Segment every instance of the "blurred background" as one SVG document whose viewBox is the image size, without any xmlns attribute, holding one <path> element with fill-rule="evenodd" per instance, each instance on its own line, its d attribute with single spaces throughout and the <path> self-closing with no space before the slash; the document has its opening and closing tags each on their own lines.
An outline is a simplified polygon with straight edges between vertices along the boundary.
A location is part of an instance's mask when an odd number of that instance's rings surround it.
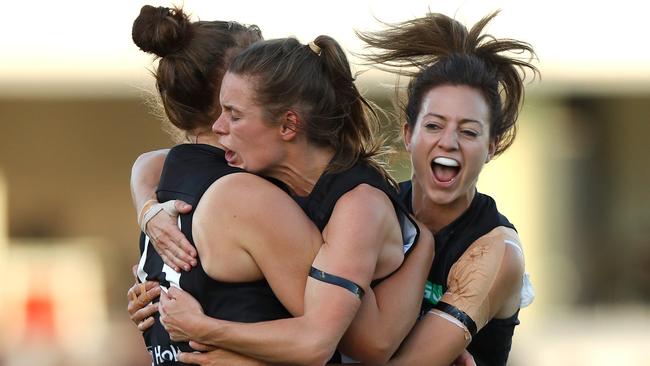
<svg viewBox="0 0 650 366">
<path fill-rule="evenodd" d="M 501 211 L 517 226 L 524 244 L 527 269 L 536 288 L 536 301 L 520 313 L 522 323 L 516 330 L 510 365 L 647 365 L 650 358 L 650 180 L 650 52 L 645 14 L 639 1 L 402 1 L 222 2 L 184 0 L 184 7 L 196 18 L 230 20 L 259 25 L 267 39 L 294 35 L 305 44 L 320 34 L 333 35 L 350 53 L 363 50 L 352 31 L 380 29 L 378 20 L 396 22 L 423 15 L 427 10 L 445 13 L 471 25 L 491 10 L 503 9 L 487 30 L 498 37 L 511 37 L 531 43 L 538 53 L 542 80 L 530 83 L 516 142 L 509 151 L 485 167 L 478 189 L 495 197 Z M 140 153 L 173 144 L 145 103 L 145 96 L 152 88 L 152 59 L 131 43 L 131 25 L 143 4 L 170 6 L 168 1 L 24 1 L 4 1 L 0 31 L 0 278 L 0 365 L 149 365 L 141 336 L 127 318 L 125 293 L 132 283 L 131 266 L 137 262 L 138 225 L 130 202 L 129 179 L 131 164 Z M 369 98 L 390 110 L 396 78 L 373 70 L 361 74 L 357 82 Z M 407 179 L 409 166 L 403 153 L 394 160 L 395 177 Z M 357 72 L 368 68 L 357 64 Z"/>
</svg>

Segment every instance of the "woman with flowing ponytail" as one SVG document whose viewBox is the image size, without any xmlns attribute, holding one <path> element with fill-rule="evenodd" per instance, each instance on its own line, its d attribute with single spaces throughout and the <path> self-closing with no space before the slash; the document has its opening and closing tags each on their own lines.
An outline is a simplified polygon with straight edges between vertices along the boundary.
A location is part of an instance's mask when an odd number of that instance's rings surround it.
<svg viewBox="0 0 650 366">
<path fill-rule="evenodd" d="M 536 77 L 539 71 L 529 62 L 536 56 L 530 44 L 511 39 L 498 39 L 484 32 L 485 26 L 496 16 L 496 12 L 485 17 L 469 29 L 459 22 L 443 14 L 431 13 L 423 17 L 392 25 L 379 32 L 359 33 L 359 37 L 368 45 L 366 59 L 381 68 L 411 78 L 407 88 L 407 99 L 403 106 L 404 120 L 403 128 L 405 144 L 412 160 L 412 180 L 400 184 L 400 193 L 404 204 L 435 236 L 436 253 L 426 284 L 422 316 L 390 364 L 401 365 L 448 365 L 467 347 L 478 365 L 505 365 L 511 347 L 514 328 L 519 322 L 518 311 L 532 301 L 532 290 L 524 271 L 523 251 L 515 228 L 497 209 L 493 199 L 476 191 L 476 183 L 484 165 L 503 152 L 512 144 L 516 134 L 516 121 L 524 98 L 524 82 L 527 71 Z"/>
</svg>

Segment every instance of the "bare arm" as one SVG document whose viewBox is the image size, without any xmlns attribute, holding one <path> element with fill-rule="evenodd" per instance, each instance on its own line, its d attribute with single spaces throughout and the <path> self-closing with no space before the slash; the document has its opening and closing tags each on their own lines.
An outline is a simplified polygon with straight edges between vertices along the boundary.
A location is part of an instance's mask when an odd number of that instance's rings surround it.
<svg viewBox="0 0 650 366">
<path fill-rule="evenodd" d="M 309 278 L 305 292 L 305 314 L 299 317 L 251 324 L 242 324 L 206 318 L 196 323 L 199 328 L 196 341 L 221 347 L 265 361 L 312 365 L 325 363 L 334 351 L 340 339 L 354 317 L 361 302 L 358 297 L 347 290 Z M 367 186 L 359 186 L 342 197 L 336 205 L 331 219 L 323 235 L 325 241 L 314 261 L 314 266 L 324 271 L 350 280 L 367 289 L 372 278 L 380 249 L 385 239 L 387 228 L 398 223 L 391 221 L 392 204 L 382 192 Z M 162 307 L 166 304 L 163 298 Z"/>
<path fill-rule="evenodd" d="M 177 225 L 177 216 L 172 216 L 161 211 L 152 218 L 146 226 L 146 233 L 152 240 L 154 246 L 165 263 L 177 271 L 184 270 L 188 271 L 191 267 L 196 265 L 196 252 L 194 248 L 180 231 Z M 156 201 L 156 196 L 155 192 L 158 186 L 165 159 L 170 150 L 163 149 L 145 153 L 139 156 L 133 164 L 131 176 L 131 190 L 132 198 L 139 220 L 143 215 L 143 208 L 148 208 L 147 202 Z M 191 211 L 191 206 L 178 199 L 175 203 L 175 209 L 181 213 L 187 213 Z"/>
<path fill-rule="evenodd" d="M 504 243 L 504 239 L 497 229 L 476 241 L 454 265 L 450 272 L 448 282 L 449 287 L 441 300 L 466 313 L 476 324 L 478 330 L 503 309 L 504 305 L 510 303 L 512 298 L 518 298 L 523 274 L 523 259 L 515 249 Z M 425 315 L 417 324 L 394 359 L 390 360 L 389 365 L 411 365 L 416 364 L 439 365 L 448 365 L 461 354 L 471 340 L 468 330 L 464 326 L 434 309 Z"/>
<path fill-rule="evenodd" d="M 420 236 L 416 246 L 404 262 L 398 271 L 373 288 L 373 291 L 368 291 L 359 311 L 351 325 L 346 332 L 339 346 L 342 352 L 355 359 L 362 359 L 369 363 L 384 364 L 395 352 L 414 325 L 419 314 L 426 280 L 433 258 L 433 237 L 427 228 L 419 224 L 420 230 Z"/>
<path fill-rule="evenodd" d="M 140 213 L 145 203 L 150 200 L 156 200 L 156 190 L 159 183 L 161 174 L 165 159 L 170 149 L 163 149 L 144 153 L 137 158 L 133 165 L 131 172 L 131 178 L 130 182 L 132 199 L 136 211 L 136 215 Z"/>
</svg>

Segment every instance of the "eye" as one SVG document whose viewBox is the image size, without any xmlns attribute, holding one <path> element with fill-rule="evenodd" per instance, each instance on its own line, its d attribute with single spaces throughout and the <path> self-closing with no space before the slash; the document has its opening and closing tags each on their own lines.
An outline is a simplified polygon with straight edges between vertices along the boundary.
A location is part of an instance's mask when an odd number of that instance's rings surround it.
<svg viewBox="0 0 650 366">
<path fill-rule="evenodd" d="M 479 136 L 479 133 L 476 131 L 467 129 L 463 129 L 462 131 L 461 129 L 461 133 L 465 135 L 466 136 L 471 137 L 475 137 Z"/>
<path fill-rule="evenodd" d="M 433 122 L 427 122 L 422 126 L 428 130 L 437 130 L 441 129 L 441 127 L 439 123 Z"/>
</svg>

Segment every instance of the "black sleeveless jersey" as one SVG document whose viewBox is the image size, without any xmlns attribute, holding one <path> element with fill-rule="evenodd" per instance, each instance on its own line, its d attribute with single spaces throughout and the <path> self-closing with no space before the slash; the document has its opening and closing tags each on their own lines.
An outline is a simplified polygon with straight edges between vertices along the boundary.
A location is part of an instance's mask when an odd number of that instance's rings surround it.
<svg viewBox="0 0 650 366">
<path fill-rule="evenodd" d="M 329 221 L 338 200 L 346 193 L 361 184 L 367 184 L 380 190 L 386 194 L 392 203 L 400 223 L 406 254 L 410 253 L 413 246 L 417 241 L 419 234 L 419 230 L 415 222 L 410 216 L 407 209 L 402 203 L 397 191 L 380 173 L 377 169 L 364 162 L 357 162 L 354 166 L 345 171 L 336 173 L 324 173 L 318 180 L 309 195 L 305 197 L 292 195 L 293 198 L 317 227 L 322 232 Z"/>
<path fill-rule="evenodd" d="M 435 241 L 435 255 L 426 285 L 422 310 L 423 314 L 431 310 L 440 299 L 447 289 L 448 276 L 452 266 L 476 240 L 487 234 L 495 228 L 501 226 L 516 229 L 505 217 L 498 212 L 495 202 L 490 196 L 476 192 L 475 196 L 466 211 L 454 221 L 440 230 L 434 237 Z M 505 365 L 510 351 L 515 326 L 519 324 L 518 312 L 511 317 L 504 319 L 492 319 L 475 335 L 467 348 L 474 358 L 478 366 L 486 366 Z M 413 213 L 412 202 L 412 181 L 400 182 L 400 198 L 409 211 Z"/>
<path fill-rule="evenodd" d="M 176 285 L 188 292 L 200 302 L 207 316 L 231 321 L 244 322 L 256 322 L 291 317 L 273 293 L 268 283 L 264 280 L 242 283 L 228 283 L 214 280 L 205 273 L 198 257 L 198 265 L 187 272 L 178 273 L 166 266 L 145 235 L 141 234 L 140 247 L 141 257 L 137 275 L 141 281 L 149 280 L 158 281 L 163 286 Z M 204 193 L 214 181 L 226 175 L 244 171 L 228 166 L 222 150 L 210 145 L 198 144 L 182 144 L 171 149 L 165 161 L 157 193 L 157 197 L 160 202 L 176 199 L 180 199 L 190 204 L 195 208 Z M 156 313 L 154 325 L 143 333 L 147 348 L 152 357 L 152 365 L 184 365 L 176 360 L 179 351 L 192 351 L 186 343 L 171 342 Z M 182 232 L 193 245 L 192 228 L 193 211 L 179 217 L 179 224 Z"/>
<path fill-rule="evenodd" d="M 318 228 L 322 232 L 329 221 L 337 201 L 346 193 L 361 184 L 367 184 L 380 190 L 386 194 L 392 202 L 401 227 L 405 255 L 409 254 L 417 241 L 419 234 L 419 229 L 415 222 L 409 215 L 407 210 L 402 204 L 396 189 L 373 167 L 364 162 L 358 162 L 348 170 L 336 173 L 325 173 L 321 176 L 308 196 L 304 197 L 293 195 L 294 199 Z M 328 363 L 340 363 L 342 356 L 337 351 Z M 376 279 L 370 285 L 374 286 L 383 279 Z"/>
</svg>

